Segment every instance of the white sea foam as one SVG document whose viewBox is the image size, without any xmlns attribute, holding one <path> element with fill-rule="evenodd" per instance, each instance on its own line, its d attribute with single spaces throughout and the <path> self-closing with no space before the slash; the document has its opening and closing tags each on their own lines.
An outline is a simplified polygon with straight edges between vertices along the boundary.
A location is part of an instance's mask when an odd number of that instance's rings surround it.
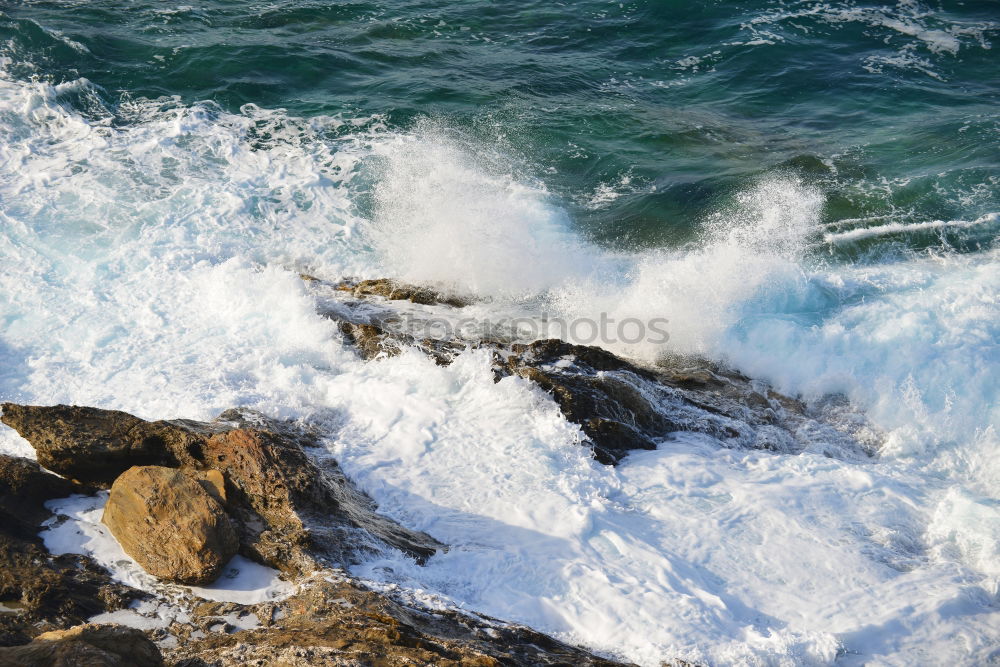
<svg viewBox="0 0 1000 667">
<path fill-rule="evenodd" d="M 741 316 L 740 309 L 764 288 L 778 281 L 786 289 L 796 289 L 804 276 L 799 262 L 823 202 L 820 194 L 791 177 L 778 177 L 751 188 L 707 221 L 703 242 L 694 248 L 645 252 L 631 260 L 627 268 L 611 275 L 606 270 L 593 273 L 587 281 L 567 280 L 551 293 L 551 305 L 563 316 L 597 318 L 605 312 L 619 322 L 631 317 L 644 321 L 658 316 L 669 320 L 670 350 L 691 353 L 718 352 L 718 338 L 735 325 Z M 664 351 L 662 347 L 644 342 L 635 345 L 615 346 L 616 351 L 653 360 Z"/>
<path fill-rule="evenodd" d="M 915 664 L 930 656 L 946 664 L 983 664 L 995 658 L 1000 614 L 995 523 L 998 474 L 998 253 L 938 253 L 867 266 L 826 265 L 810 253 L 825 231 L 818 223 L 824 194 L 786 174 L 763 180 L 704 221 L 703 242 L 685 250 L 614 254 L 580 240 L 556 200 L 501 155 L 430 123 L 403 134 L 379 130 L 377 118 L 344 135 L 337 118 L 307 121 L 252 107 L 233 115 L 207 105 L 138 101 L 120 111 L 122 123 L 75 110 L 64 97 L 94 91 L 85 81 L 58 87 L 0 79 L 0 294 L 0 395 L 23 402 L 87 404 L 128 410 L 144 417 L 206 418 L 236 404 L 328 425 L 331 447 L 349 474 L 392 516 L 451 545 L 422 568 L 401 556 L 359 566 L 361 575 L 443 595 L 464 605 L 649 664 L 677 656 L 717 664 Z M 443 368 L 415 352 L 366 364 L 342 343 L 296 275 L 302 269 L 328 277 L 380 274 L 444 282 L 494 298 L 480 308 L 544 308 L 567 316 L 667 317 L 672 349 L 721 357 L 793 394 L 845 393 L 888 435 L 880 460 L 862 464 L 806 453 L 793 456 L 722 450 L 706 437 L 682 437 L 660 451 L 637 453 L 615 470 L 594 463 L 549 396 L 519 377 L 494 383 L 487 353 L 472 352 Z M 45 535 L 51 549 L 86 549 L 115 568 L 123 561 L 100 536 L 99 503 L 85 499 Z M 664 350 L 640 344 L 616 350 L 651 360 Z M 26 444 L 4 428 L 0 447 L 24 453 Z M 117 570 L 126 581 L 146 586 L 137 569 Z"/>
<path fill-rule="evenodd" d="M 935 229 L 959 228 L 965 228 L 995 223 L 1000 221 L 1000 214 L 991 213 L 972 220 L 956 220 L 946 221 L 940 220 L 905 223 L 896 222 L 870 227 L 861 227 L 848 231 L 824 234 L 824 241 L 828 243 L 841 243 L 890 234 L 909 233 Z"/>
</svg>

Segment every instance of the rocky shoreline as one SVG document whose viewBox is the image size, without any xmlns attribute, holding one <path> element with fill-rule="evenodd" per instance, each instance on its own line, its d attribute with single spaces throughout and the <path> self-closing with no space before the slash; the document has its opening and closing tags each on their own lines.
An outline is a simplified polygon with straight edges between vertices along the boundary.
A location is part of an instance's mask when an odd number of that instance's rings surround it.
<svg viewBox="0 0 1000 667">
<path fill-rule="evenodd" d="M 92 665 L 381 664 L 488 665 L 617 664 L 531 630 L 474 614 L 409 605 L 366 587 L 345 573 L 344 567 L 380 549 L 400 549 L 421 561 L 446 546 L 378 515 L 372 502 L 335 469 L 321 470 L 303 451 L 310 438 L 289 425 L 231 411 L 208 423 L 188 421 L 147 422 L 122 412 L 67 406 L 39 407 L 6 403 L 1 418 L 34 445 L 39 460 L 65 477 L 56 476 L 30 460 L 0 455 L 0 602 L 9 610 L 0 617 L 0 665 L 44 665 L 83 660 Z M 91 616 L 131 608 L 152 595 L 119 583 L 88 556 L 52 556 L 37 537 L 39 523 L 47 517 L 44 501 L 112 486 L 103 519 L 131 556 L 161 580 L 201 584 L 217 575 L 219 558 L 231 552 L 198 539 L 198 498 L 208 498 L 222 511 L 236 550 L 253 561 L 275 568 L 294 586 L 294 593 L 283 599 L 252 604 L 203 601 L 192 595 L 170 602 L 182 608 L 169 625 L 144 632 L 116 626 L 83 625 Z M 213 498 L 198 480 L 221 476 L 223 486 Z M 141 503 L 131 496 L 146 493 Z"/>
<path fill-rule="evenodd" d="M 420 563 L 449 547 L 380 515 L 374 502 L 353 485 L 331 458 L 317 455 L 321 435 L 301 424 L 276 421 L 254 412 L 234 408 L 208 423 L 181 419 L 147 421 L 123 412 L 76 406 L 32 406 L 4 403 L 2 420 L 34 446 L 37 461 L 0 455 L 0 666 L 66 664 L 111 665 L 594 665 L 621 664 L 518 625 L 456 609 L 435 607 L 387 590 L 375 590 L 347 574 L 347 567 L 388 550 L 399 550 Z M 548 392 L 601 464 L 615 465 L 634 450 L 668 446 L 672 433 L 693 432 L 712 437 L 723 446 L 797 453 L 823 442 L 827 455 L 867 459 L 875 449 L 859 432 L 829 423 L 804 405 L 742 375 L 698 359 L 681 359 L 652 368 L 641 367 L 599 348 L 548 340 L 520 343 L 497 339 L 417 339 L 386 325 L 395 300 L 427 308 L 462 309 L 470 301 L 424 288 L 383 281 L 330 283 L 304 276 L 325 315 L 337 321 L 341 332 L 363 358 L 373 361 L 413 346 L 445 365 L 471 347 L 491 350 L 495 377 L 520 376 Z M 211 601 L 177 585 L 170 595 L 125 584 L 87 554 L 51 554 L 39 536 L 40 524 L 53 521 L 50 500 L 104 493 L 103 524 L 128 556 L 160 582 L 194 586 L 212 583 L 235 555 L 279 572 L 288 594 L 254 602 Z M 90 621 L 144 616 L 137 609 L 171 609 L 136 627 Z"/>
</svg>

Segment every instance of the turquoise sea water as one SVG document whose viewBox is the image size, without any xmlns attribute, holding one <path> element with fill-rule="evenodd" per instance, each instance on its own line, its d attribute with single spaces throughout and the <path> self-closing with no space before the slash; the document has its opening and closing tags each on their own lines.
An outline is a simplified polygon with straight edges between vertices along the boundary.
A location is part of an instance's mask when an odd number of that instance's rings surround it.
<svg viewBox="0 0 1000 667">
<path fill-rule="evenodd" d="M 540 629 L 645 666 L 677 657 L 708 665 L 984 665 L 1000 660 L 1000 103 L 1000 4 L 994 1 L 523 2 L 155 2 L 111 0 L 0 2 L 0 399 L 40 404 L 73 403 L 127 410 L 146 418 L 209 418 L 234 405 L 313 422 L 347 472 L 394 518 L 453 546 L 421 567 L 394 553 L 358 566 L 354 574 Z M 878 451 L 869 461 L 846 456 L 827 432 L 799 434 L 810 444 L 801 454 L 724 450 L 719 443 L 667 433 L 659 450 L 635 455 L 613 469 L 594 463 L 548 396 L 514 377 L 494 384 L 488 358 L 473 350 L 445 369 L 414 353 L 363 364 L 318 309 L 299 272 L 331 279 L 385 276 L 444 285 L 483 297 L 473 315 L 669 320 L 667 345 L 607 343 L 609 349 L 647 363 L 678 352 L 706 355 L 794 395 Z M 0 450 L 32 455 L 26 443 L 2 427 Z"/>
</svg>

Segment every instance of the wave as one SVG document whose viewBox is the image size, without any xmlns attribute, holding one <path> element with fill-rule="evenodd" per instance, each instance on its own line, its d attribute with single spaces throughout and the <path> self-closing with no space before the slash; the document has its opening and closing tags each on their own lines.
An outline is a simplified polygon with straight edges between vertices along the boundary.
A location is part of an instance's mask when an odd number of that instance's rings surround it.
<svg viewBox="0 0 1000 667">
<path fill-rule="evenodd" d="M 816 252 L 825 194 L 796 175 L 776 173 L 748 186 L 703 220 L 701 242 L 684 248 L 611 252 L 581 237 L 561 203 L 516 159 L 432 120 L 399 131 L 380 118 L 298 118 L 281 111 L 246 107 L 238 113 L 172 99 L 105 102 L 105 93 L 84 80 L 58 86 L 0 77 L 0 294 L 0 395 L 25 402 L 94 404 L 151 417 L 206 418 L 236 404 L 320 424 L 343 467 L 390 515 L 453 546 L 421 568 L 401 556 L 362 564 L 357 572 L 385 585 L 398 583 L 652 665 L 666 656 L 717 663 L 827 664 L 856 655 L 894 659 L 933 651 L 945 662 L 988 657 L 996 642 L 997 594 L 997 423 L 998 256 L 996 251 L 915 255 L 882 264 L 838 265 Z M 300 270 L 328 277 L 382 275 L 449 284 L 487 297 L 486 311 L 670 320 L 668 344 L 611 345 L 617 351 L 652 362 L 665 353 L 694 352 L 721 359 L 806 398 L 844 392 L 888 435 L 878 463 L 721 450 L 707 439 L 681 439 L 660 451 L 637 453 L 616 470 L 594 464 L 548 395 L 516 377 L 495 384 L 486 352 L 471 352 L 445 369 L 415 353 L 369 364 L 356 358 L 301 284 Z M 23 443 L 4 428 L 0 448 L 23 451 Z"/>
<path fill-rule="evenodd" d="M 890 223 L 873 227 L 863 227 L 847 231 L 824 234 L 825 243 L 838 243 L 849 242 L 891 234 L 905 234 L 930 230 L 945 229 L 959 229 L 977 226 L 986 226 L 1000 221 L 1000 213 L 990 213 L 970 221 L 961 220 L 944 221 L 940 220 L 909 223 Z"/>
</svg>

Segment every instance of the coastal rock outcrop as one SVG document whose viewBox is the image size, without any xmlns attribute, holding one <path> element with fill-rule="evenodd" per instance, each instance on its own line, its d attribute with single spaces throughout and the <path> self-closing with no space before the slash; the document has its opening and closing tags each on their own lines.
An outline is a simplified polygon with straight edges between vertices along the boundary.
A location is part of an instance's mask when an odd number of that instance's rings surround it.
<svg viewBox="0 0 1000 667">
<path fill-rule="evenodd" d="M 377 296 L 390 300 L 403 300 L 422 305 L 434 305 L 443 304 L 459 308 L 467 306 L 471 303 L 470 299 L 420 286 L 389 279 L 369 279 L 356 282 L 346 282 L 338 284 L 338 289 L 351 292 L 356 298 Z"/>
<path fill-rule="evenodd" d="M 878 435 L 864 424 L 832 423 L 794 398 L 776 392 L 766 384 L 707 360 L 691 356 L 664 357 L 654 364 L 638 364 L 596 346 L 578 345 L 555 339 L 517 341 L 517 333 L 483 325 L 481 335 L 463 337 L 457 334 L 470 320 L 454 320 L 448 309 L 409 311 L 403 327 L 399 315 L 368 299 L 372 295 L 393 294 L 390 279 L 350 283 L 353 301 L 336 297 L 346 288 L 314 278 L 309 287 L 316 294 L 319 312 L 337 323 L 345 342 L 354 346 L 362 358 L 369 360 L 397 355 L 407 348 L 418 349 L 440 365 L 447 365 L 466 350 L 487 348 L 493 355 L 493 369 L 496 381 L 514 374 L 534 383 L 551 395 L 568 421 L 579 425 L 583 443 L 591 448 L 598 462 L 615 466 L 632 451 L 654 449 L 684 434 L 707 435 L 724 447 L 799 453 L 814 443 L 823 454 L 861 461 L 869 459 L 878 448 Z M 405 295 L 422 288 L 420 302 L 431 306 L 448 301 L 431 289 L 408 286 Z M 441 337 L 428 337 L 414 332 L 442 331 Z M 434 326 L 449 322 L 454 326 Z"/>
<path fill-rule="evenodd" d="M 208 584 L 216 579 L 224 566 L 237 552 L 239 544 L 236 533 L 220 502 L 195 479 L 176 469 L 157 466 L 136 466 L 123 473 L 114 481 L 102 518 L 125 552 L 151 574 L 165 580 L 192 585 Z"/>
<path fill-rule="evenodd" d="M 375 503 L 356 488 L 318 444 L 318 434 L 300 424 L 273 420 L 249 410 L 229 410 L 208 423 L 183 419 L 148 421 L 123 412 L 76 406 L 28 406 L 5 403 L 1 419 L 35 446 L 39 463 L 63 476 L 52 475 L 33 461 L 0 456 L 0 647 L 0 664 L 160 664 L 156 646 L 129 637 L 155 639 L 168 664 L 187 667 L 255 664 L 512 665 L 620 665 L 518 625 L 438 604 L 428 604 L 391 587 L 373 590 L 344 571 L 350 565 L 397 548 L 421 562 L 447 547 L 432 538 L 379 515 Z M 705 436 L 718 445 L 797 453 L 813 441 L 837 444 L 837 434 L 803 404 L 741 374 L 704 360 L 680 356 L 645 366 L 601 349 L 552 339 L 521 342 L 506 334 L 432 338 L 394 326 L 403 315 L 446 316 L 459 304 L 419 288 L 378 281 L 340 285 L 315 281 L 324 292 L 318 306 L 367 360 L 396 355 L 413 346 L 443 366 L 470 350 L 485 350 L 496 382 L 518 376 L 547 392 L 566 418 L 580 427 L 580 439 L 601 463 L 615 465 L 634 450 L 660 448 L 676 438 Z M 211 579 L 236 548 L 244 557 L 281 570 L 282 578 L 295 584 L 264 603 L 207 602 L 173 586 L 142 592 L 115 582 L 91 557 L 48 554 L 36 532 L 49 515 L 45 500 L 111 487 L 104 520 L 129 554 L 150 572 L 169 581 L 204 583 Z M 99 613 L 119 610 L 125 619 L 138 615 L 144 631 L 70 629 L 89 620 L 119 620 Z M 847 433 L 841 455 L 869 456 L 869 452 Z"/>
<path fill-rule="evenodd" d="M 109 512 L 126 511 L 128 521 L 152 520 L 188 532 L 190 503 L 181 498 L 196 498 L 201 511 L 215 503 L 237 517 L 238 533 L 244 539 L 268 532 L 269 563 L 288 557 L 294 564 L 282 568 L 296 585 L 289 596 L 253 604 L 202 601 L 173 590 L 166 600 L 111 582 L 106 572 L 85 556 L 55 556 L 46 552 L 36 535 L 29 540 L 10 539 L 0 524 L 0 642 L 0 665 L 160 665 L 161 655 L 170 665 L 233 667 L 249 664 L 328 665 L 576 665 L 610 667 L 618 664 L 524 627 L 462 610 L 423 605 L 413 599 L 367 588 L 340 569 L 323 566 L 331 557 L 318 533 L 345 541 L 345 552 L 360 542 L 375 548 L 382 538 L 428 550 L 439 544 L 375 514 L 374 504 L 351 485 L 332 461 L 317 463 L 302 449 L 311 434 L 293 425 L 271 421 L 253 413 L 229 411 L 214 422 L 147 422 L 133 418 L 131 432 L 116 430 L 125 413 L 60 406 L 7 406 L 21 421 L 34 425 L 26 434 L 52 433 L 44 424 L 47 414 L 56 415 L 61 428 L 77 437 L 76 452 L 88 441 L 127 451 L 114 437 L 139 438 L 154 432 L 166 443 L 186 443 L 181 452 L 167 446 L 155 455 L 174 464 L 172 468 L 142 466 L 128 470 L 112 486 L 112 496 L 127 487 L 134 500 L 107 505 Z M 49 514 L 42 505 L 49 497 L 86 489 L 43 470 L 35 462 L 7 457 L 0 462 L 0 507 L 15 508 L 9 492 L 34 488 L 15 511 L 25 511 L 26 527 Z M 94 615 L 113 610 L 140 621 L 143 631 L 113 626 L 78 625 Z M 105 474 L 89 463 L 76 467 L 68 456 L 61 459 L 65 466 L 100 480 Z M 162 549 L 166 536 L 150 534 L 151 546 Z M 163 605 L 182 605 L 182 612 L 160 615 Z M 252 529 L 242 523 L 251 515 L 261 524 Z M 42 444 L 66 451 L 68 447 L 42 440 Z M 128 605 L 137 598 L 148 598 L 142 606 Z M 155 511 L 145 503 L 156 496 Z"/>
<path fill-rule="evenodd" d="M 0 647 L 0 667 L 161 667 L 164 663 L 159 649 L 141 630 L 115 625 L 86 624 L 63 630 L 53 630 L 39 635 L 29 644 L 10 647 Z"/>
<path fill-rule="evenodd" d="M 315 444 L 311 433 L 245 411 L 229 410 L 211 422 L 180 420 L 148 422 L 123 412 L 73 406 L 27 406 L 5 403 L 2 421 L 14 428 L 36 448 L 40 462 L 53 464 L 55 472 L 104 488 L 131 466 L 158 465 L 198 474 L 215 470 L 225 479 L 226 507 L 238 534 L 241 553 L 251 559 L 297 575 L 317 568 L 316 557 L 342 566 L 388 547 L 397 548 L 422 561 L 443 546 L 425 534 L 406 529 L 378 514 L 372 501 L 357 490 L 332 461 L 321 469 L 302 449 Z"/>
</svg>

